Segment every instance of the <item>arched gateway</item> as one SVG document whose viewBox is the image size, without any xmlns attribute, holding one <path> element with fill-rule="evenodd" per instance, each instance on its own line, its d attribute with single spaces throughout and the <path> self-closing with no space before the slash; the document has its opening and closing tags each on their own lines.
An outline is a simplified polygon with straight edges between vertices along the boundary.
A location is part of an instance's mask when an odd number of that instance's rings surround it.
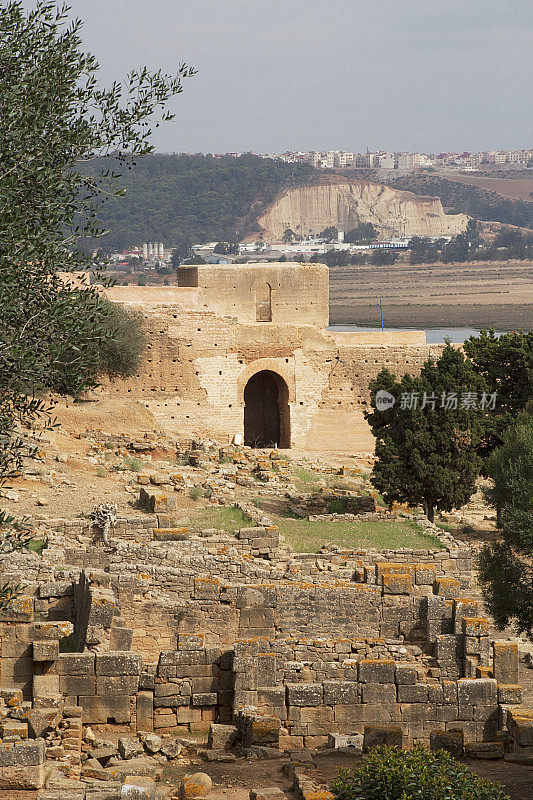
<svg viewBox="0 0 533 800">
<path fill-rule="evenodd" d="M 289 394 L 287 384 L 281 376 L 271 370 L 262 370 L 251 377 L 247 383 L 244 392 L 245 407 L 244 412 L 244 441 L 246 445 L 253 447 L 269 447 L 276 446 L 283 449 L 290 447 L 290 412 L 288 400 Z"/>
</svg>

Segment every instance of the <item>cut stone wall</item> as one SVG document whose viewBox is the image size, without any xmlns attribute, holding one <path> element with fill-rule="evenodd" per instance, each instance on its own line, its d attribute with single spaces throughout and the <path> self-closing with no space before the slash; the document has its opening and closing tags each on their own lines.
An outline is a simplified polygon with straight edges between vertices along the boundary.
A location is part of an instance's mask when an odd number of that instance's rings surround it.
<svg viewBox="0 0 533 800">
<path fill-rule="evenodd" d="M 250 264 L 188 267 L 179 269 L 180 279 L 188 285 L 173 287 L 114 287 L 105 291 L 110 298 L 142 310 L 147 337 L 147 350 L 138 374 L 127 380 L 113 380 L 107 391 L 139 400 L 170 430 L 184 430 L 229 442 L 234 435 L 244 435 L 244 393 L 247 381 L 260 371 L 269 370 L 280 376 L 287 386 L 290 417 L 290 441 L 295 446 L 353 451 L 372 450 L 372 438 L 361 411 L 369 400 L 368 383 L 384 366 L 399 376 L 405 372 L 418 373 L 425 360 L 441 351 L 441 345 L 426 345 L 423 331 L 407 331 L 392 335 L 388 332 L 348 333 L 328 331 L 328 269 L 322 264 Z M 256 288 L 268 284 L 271 288 L 271 322 L 256 322 Z"/>
</svg>

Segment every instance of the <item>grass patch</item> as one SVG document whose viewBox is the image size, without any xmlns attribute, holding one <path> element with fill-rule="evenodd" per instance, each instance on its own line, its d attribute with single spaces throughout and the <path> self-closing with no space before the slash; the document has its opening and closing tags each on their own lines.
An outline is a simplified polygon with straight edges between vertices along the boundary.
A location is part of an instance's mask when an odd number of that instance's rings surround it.
<svg viewBox="0 0 533 800">
<path fill-rule="evenodd" d="M 308 468 L 296 467 L 293 470 L 294 483 L 298 491 L 305 492 L 311 492 L 318 491 L 324 487 L 324 478 L 316 472 Z"/>
<path fill-rule="evenodd" d="M 27 549 L 36 553 L 42 557 L 42 552 L 46 545 L 46 541 L 41 539 L 33 539 L 28 542 Z"/>
<path fill-rule="evenodd" d="M 435 523 L 437 527 L 444 531 L 449 533 L 452 534 L 457 533 L 458 529 L 458 526 L 447 523 L 442 522 L 440 521 L 436 521 Z"/>
<path fill-rule="evenodd" d="M 132 471 L 136 472 L 140 472 L 143 466 L 143 462 L 141 459 L 134 457 L 126 457 L 124 460 L 124 467 Z"/>
<path fill-rule="evenodd" d="M 363 495 L 364 491 L 361 487 L 361 481 L 353 478 L 331 475 L 325 475 L 324 478 L 328 487 L 333 490 L 337 489 L 338 490 L 357 491 Z"/>
<path fill-rule="evenodd" d="M 180 520 L 180 524 L 186 525 L 193 529 L 209 529 L 224 530 L 229 532 L 233 532 L 245 527 L 255 527 L 255 523 L 245 514 L 239 508 L 229 507 L 216 507 L 212 508 L 206 508 L 193 512 L 186 517 Z"/>
<path fill-rule="evenodd" d="M 270 515 L 289 545 L 297 552 L 318 552 L 324 543 L 328 542 L 352 549 L 357 548 L 394 549 L 402 547 L 417 549 L 443 549 L 444 545 L 435 537 L 424 533 L 416 524 L 408 520 L 402 521 L 369 520 L 354 521 L 348 520 L 310 522 L 306 520 L 297 520 L 275 515 Z"/>
<path fill-rule="evenodd" d="M 333 474 L 322 474 L 310 468 L 302 467 L 294 467 L 292 471 L 293 475 L 293 481 L 297 490 L 301 492 L 315 492 L 325 489 L 323 488 L 342 490 L 353 491 L 364 493 L 361 487 L 362 478 L 355 478 L 348 476 L 341 476 Z"/>
</svg>

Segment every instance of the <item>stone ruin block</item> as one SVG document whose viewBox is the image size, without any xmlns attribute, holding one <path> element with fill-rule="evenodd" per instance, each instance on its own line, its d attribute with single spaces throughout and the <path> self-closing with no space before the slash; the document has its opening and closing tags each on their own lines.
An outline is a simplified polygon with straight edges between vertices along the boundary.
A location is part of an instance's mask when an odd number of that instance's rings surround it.
<svg viewBox="0 0 533 800">
<path fill-rule="evenodd" d="M 384 594 L 399 595 L 409 595 L 413 589 L 413 582 L 412 575 L 408 573 L 394 573 L 384 572 L 381 577 L 382 581 L 382 586 Z"/>
<path fill-rule="evenodd" d="M 174 511 L 177 507 L 176 497 L 160 491 L 155 491 L 151 488 L 147 489 L 141 486 L 139 498 L 139 502 L 141 507 L 150 513 L 154 514 L 163 513 Z"/>
<path fill-rule="evenodd" d="M 33 662 L 44 662 L 57 660 L 59 656 L 59 640 L 42 640 L 42 641 L 33 641 Z"/>
<path fill-rule="evenodd" d="M 342 681 L 326 681 L 323 683 L 324 697 L 324 702 L 326 706 L 348 705 L 356 705 L 359 701 L 359 696 L 358 685 L 356 682 Z"/>
<path fill-rule="evenodd" d="M 32 626 L 32 640 L 58 640 L 70 636 L 74 630 L 73 623 L 64 621 L 48 621 L 46 622 L 34 622 Z"/>
<path fill-rule="evenodd" d="M 479 759 L 490 760 L 503 758 L 504 754 L 504 745 L 502 742 L 494 741 L 482 741 L 480 742 L 476 742 L 466 743 L 465 748 L 465 755 L 471 759 Z"/>
<path fill-rule="evenodd" d="M 129 724 L 131 717 L 131 702 L 129 696 L 118 697 L 90 696 L 79 696 L 79 703 L 82 708 L 83 714 L 83 721 L 87 724 L 104 724 L 110 722 L 114 722 L 117 724 Z"/>
<path fill-rule="evenodd" d="M 497 708 L 497 682 L 493 679 L 468 679 L 464 678 L 457 681 L 457 687 L 458 703 L 459 707 L 466 707 L 473 706 L 480 707 L 485 706 Z"/>
<path fill-rule="evenodd" d="M 398 563 L 383 561 L 385 562 L 376 562 L 374 568 L 369 568 L 375 570 L 375 582 L 377 585 L 381 585 L 383 575 L 389 575 L 399 574 L 402 575 L 409 574 L 414 580 L 415 574 L 415 565 L 404 563 Z"/>
<path fill-rule="evenodd" d="M 429 642 L 435 642 L 437 635 L 449 634 L 453 632 L 453 610 L 452 605 L 448 603 L 444 597 L 436 595 L 428 595 L 425 599 L 426 637 Z"/>
<path fill-rule="evenodd" d="M 238 732 L 237 727 L 233 725 L 217 724 L 213 723 L 209 726 L 208 743 L 208 747 L 209 749 L 222 751 L 231 749 L 236 741 Z"/>
<path fill-rule="evenodd" d="M 254 710 L 241 710 L 236 717 L 236 724 L 238 731 L 240 742 L 245 749 L 254 745 L 266 745 L 279 749 L 279 743 L 281 724 L 279 718 L 272 715 L 262 714 Z"/>
<path fill-rule="evenodd" d="M 391 659 L 364 659 L 359 661 L 358 672 L 358 678 L 361 683 L 386 683 L 390 684 L 394 683 L 395 677 L 395 661 Z"/>
<path fill-rule="evenodd" d="M 39 738 L 33 740 L 0 744 L 0 790 L 32 790 L 39 789 L 44 785 L 45 773 L 44 765 L 45 759 L 45 741 Z"/>
<path fill-rule="evenodd" d="M 286 692 L 285 686 L 273 686 L 271 687 L 258 687 L 256 694 L 258 707 L 263 709 L 269 713 L 274 715 L 283 721 L 287 718 L 287 710 L 285 702 Z"/>
<path fill-rule="evenodd" d="M 435 579 L 434 592 L 439 596 L 443 597 L 448 600 L 459 598 L 461 591 L 461 587 L 460 583 L 457 579 L 449 577 L 439 577 Z"/>
<path fill-rule="evenodd" d="M 363 684 L 362 689 L 362 702 L 366 704 L 371 704 L 394 705 L 397 701 L 397 694 L 396 685 L 393 683 L 376 683 L 372 682 Z"/>
<path fill-rule="evenodd" d="M 276 686 L 276 656 L 272 653 L 259 653 L 257 659 L 255 667 L 257 673 L 256 680 L 257 685 L 272 686 Z"/>
<path fill-rule="evenodd" d="M 415 584 L 419 586 L 433 586 L 437 574 L 437 570 L 435 566 L 430 564 L 415 564 Z"/>
<path fill-rule="evenodd" d="M 132 675 L 139 676 L 143 668 L 143 662 L 140 654 L 128 651 L 109 651 L 109 652 L 96 655 L 96 676 L 112 676 Z"/>
<path fill-rule="evenodd" d="M 516 642 L 493 642 L 493 674 L 498 683 L 505 684 L 518 684 L 518 646 Z"/>
<path fill-rule="evenodd" d="M 321 683 L 310 684 L 286 684 L 287 700 L 289 706 L 309 707 L 318 706 L 322 703 L 323 697 L 323 687 Z"/>
<path fill-rule="evenodd" d="M 140 690 L 136 696 L 136 730 L 148 733 L 153 732 L 154 728 L 154 722 L 153 718 L 154 712 L 154 703 L 153 692 L 146 690 Z"/>
<path fill-rule="evenodd" d="M 398 686 L 398 702 L 403 703 L 427 703 L 429 698 L 429 687 L 425 684 L 415 684 L 413 685 L 402 685 Z"/>
<path fill-rule="evenodd" d="M 139 775 L 126 775 L 121 789 L 120 800 L 155 800 L 157 792 L 157 786 L 155 780 L 151 777 Z"/>
<path fill-rule="evenodd" d="M 463 617 L 462 620 L 464 651 L 464 677 L 476 677 L 479 670 L 485 670 L 488 672 L 490 664 L 490 642 L 488 634 L 489 623 L 487 619 L 479 617 Z"/>
<path fill-rule="evenodd" d="M 163 542 L 184 541 L 189 538 L 189 530 L 185 527 L 177 527 L 173 528 L 153 528 L 153 539 L 157 542 Z"/>
<path fill-rule="evenodd" d="M 443 750 L 447 751 L 455 758 L 462 758 L 464 754 L 464 730 L 450 730 L 446 731 L 440 730 L 435 730 L 430 733 L 430 748 L 432 751 Z"/>
<path fill-rule="evenodd" d="M 498 684 L 498 703 L 508 705 L 512 704 L 520 704 L 522 701 L 522 686 L 519 684 Z"/>
<path fill-rule="evenodd" d="M 28 595 L 21 594 L 10 600 L 0 611 L 0 622 L 6 622 L 29 623 L 33 621 L 34 603 L 34 598 Z"/>
<path fill-rule="evenodd" d="M 453 633 L 458 634 L 463 634 L 463 618 L 476 619 L 481 619 L 479 612 L 479 604 L 477 600 L 471 599 L 456 599 L 453 604 Z"/>
<path fill-rule="evenodd" d="M 139 683 L 139 677 L 136 675 L 118 675 L 114 676 L 100 675 L 96 677 L 96 695 L 120 696 L 137 694 Z M 85 694 L 85 692 L 78 692 L 81 694 Z"/>
<path fill-rule="evenodd" d="M 40 738 L 46 731 L 56 729 L 62 717 L 61 711 L 55 708 L 47 709 L 34 709 L 26 713 L 30 738 Z"/>
<path fill-rule="evenodd" d="M 365 725 L 364 732 L 363 751 L 367 752 L 371 749 L 378 746 L 387 746 L 396 747 L 402 750 L 403 742 L 403 734 L 402 727 L 398 725 Z"/>
<path fill-rule="evenodd" d="M 416 665 L 407 663 L 397 662 L 395 668 L 395 681 L 398 686 L 405 685 L 412 685 L 416 684 L 418 676 Z"/>
<path fill-rule="evenodd" d="M 214 577 L 209 577 L 199 576 L 194 578 L 194 600 L 218 600 L 220 593 L 221 584 L 219 579 Z"/>
<path fill-rule="evenodd" d="M 450 678 L 459 678 L 462 674 L 463 670 L 464 650 L 464 643 L 463 638 L 452 634 L 444 634 L 436 636 L 435 656 L 441 669 L 446 676 Z"/>
<path fill-rule="evenodd" d="M 59 675 L 53 674 L 46 674 L 42 675 L 33 675 L 33 697 L 54 697 L 60 695 L 60 680 Z"/>
<path fill-rule="evenodd" d="M 9 719 L 4 719 L 0 725 L 0 734 L 2 738 L 13 737 L 17 737 L 21 739 L 28 739 L 28 722 L 7 718 Z"/>
<path fill-rule="evenodd" d="M 192 706 L 195 707 L 216 706 L 218 702 L 218 697 L 217 692 L 203 692 L 203 693 L 192 694 Z"/>
<path fill-rule="evenodd" d="M 86 695 L 94 695 L 96 692 L 96 686 L 95 677 L 92 673 L 85 675 L 59 675 L 59 686 L 61 694 L 68 696 L 77 696 L 81 694 Z"/>
<path fill-rule="evenodd" d="M 94 675 L 95 669 L 95 653 L 63 653 L 59 655 L 57 666 L 57 671 L 59 675 L 78 676 Z"/>
<path fill-rule="evenodd" d="M 336 733 L 330 733 L 328 736 L 328 748 L 333 749 L 339 749 L 350 748 L 355 754 L 359 754 L 362 752 L 363 744 L 363 734 L 355 734 L 351 735 Z"/>
<path fill-rule="evenodd" d="M 533 747 L 533 712 L 526 712 L 521 709 L 508 709 L 507 716 L 507 728 L 514 740 L 515 744 L 521 747 Z"/>
<path fill-rule="evenodd" d="M 198 633 L 179 633 L 178 636 L 177 649 L 181 651 L 204 650 L 205 646 L 205 635 Z"/>
<path fill-rule="evenodd" d="M 41 583 L 39 586 L 39 597 L 42 599 L 56 598 L 68 596 L 73 596 L 73 582 L 55 582 Z"/>
</svg>

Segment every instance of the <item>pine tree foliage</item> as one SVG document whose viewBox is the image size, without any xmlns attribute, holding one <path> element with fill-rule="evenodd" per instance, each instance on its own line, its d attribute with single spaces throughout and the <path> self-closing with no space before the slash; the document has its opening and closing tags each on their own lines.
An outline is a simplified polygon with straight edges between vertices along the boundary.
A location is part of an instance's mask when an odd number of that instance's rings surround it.
<svg viewBox="0 0 533 800">
<path fill-rule="evenodd" d="M 484 433 L 485 415 L 478 407 L 464 405 L 463 397 L 470 393 L 480 398 L 487 387 L 484 381 L 474 370 L 472 365 L 459 350 L 447 344 L 438 360 L 429 359 L 424 365 L 418 378 L 406 373 L 399 381 L 388 369 L 382 370 L 374 381 L 370 381 L 371 407 L 365 414 L 376 440 L 376 459 L 372 477 L 373 483 L 388 502 L 399 501 L 414 505 L 423 504 L 431 521 L 435 510 L 449 510 L 462 506 L 472 495 L 481 464 L 477 450 Z M 381 411 L 376 406 L 376 392 L 387 391 L 394 399 L 394 405 Z M 450 393 L 455 393 L 458 403 L 445 404 Z"/>
<path fill-rule="evenodd" d="M 510 428 L 504 436 L 502 446 L 493 452 L 488 462 L 487 471 L 494 484 L 485 491 L 488 501 L 501 508 L 502 539 L 495 544 L 485 546 L 480 555 L 479 566 L 479 575 L 487 605 L 500 629 L 512 623 L 520 633 L 524 633 L 533 639 L 533 415 L 525 413 L 518 424 Z"/>
</svg>

